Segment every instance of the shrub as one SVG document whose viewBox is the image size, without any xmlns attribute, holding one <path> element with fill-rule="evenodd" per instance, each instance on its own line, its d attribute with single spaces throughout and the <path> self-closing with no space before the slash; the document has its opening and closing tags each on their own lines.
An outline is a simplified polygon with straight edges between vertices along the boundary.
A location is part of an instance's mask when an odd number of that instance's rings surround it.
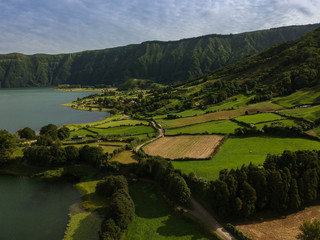
<svg viewBox="0 0 320 240">
<path fill-rule="evenodd" d="M 124 191 L 128 192 L 128 184 L 124 176 L 109 176 L 103 181 L 98 182 L 98 183 L 96 186 L 96 191 L 99 195 L 104 197 L 108 197 L 112 196 L 115 192 L 121 189 L 126 190 Z"/>
</svg>

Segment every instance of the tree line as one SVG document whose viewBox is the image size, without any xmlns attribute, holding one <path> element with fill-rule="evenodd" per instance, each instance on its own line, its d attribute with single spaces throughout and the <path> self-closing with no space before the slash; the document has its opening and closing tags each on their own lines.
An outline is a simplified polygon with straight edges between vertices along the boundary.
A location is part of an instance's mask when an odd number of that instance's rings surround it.
<svg viewBox="0 0 320 240">
<path fill-rule="evenodd" d="M 271 210 L 283 212 L 288 211 L 295 211 L 301 209 L 317 200 L 320 192 L 319 182 L 320 172 L 320 151 L 299 151 L 293 152 L 289 151 L 285 151 L 280 155 L 267 155 L 262 167 L 251 164 L 247 166 L 243 165 L 241 168 L 228 170 L 226 169 L 220 171 L 219 179 L 212 181 L 208 181 L 196 178 L 194 174 L 184 175 L 189 187 L 191 188 L 193 194 L 204 199 L 216 212 L 220 217 L 235 217 L 246 218 L 254 215 L 255 213 L 266 210 Z"/>
<path fill-rule="evenodd" d="M 110 176 L 105 178 L 105 180 L 99 182 L 96 186 L 96 193 L 104 199 L 109 201 L 108 207 L 105 215 L 103 220 L 101 224 L 101 229 L 99 233 L 100 240 L 117 240 L 121 239 L 128 228 L 130 223 L 133 221 L 135 212 L 135 206 L 133 201 L 129 193 L 127 179 L 123 176 Z"/>
</svg>

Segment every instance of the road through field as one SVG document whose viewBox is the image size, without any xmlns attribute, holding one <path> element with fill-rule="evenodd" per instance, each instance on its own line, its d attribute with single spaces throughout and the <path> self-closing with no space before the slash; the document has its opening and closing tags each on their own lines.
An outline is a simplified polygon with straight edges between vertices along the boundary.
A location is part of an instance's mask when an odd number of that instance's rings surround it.
<svg viewBox="0 0 320 240">
<path fill-rule="evenodd" d="M 135 152 L 138 152 L 141 148 L 142 147 L 146 144 L 156 140 L 159 138 L 164 137 L 164 131 L 161 127 L 160 129 L 157 124 L 153 121 L 151 122 L 155 129 L 157 129 L 159 131 L 159 135 L 157 137 L 153 138 L 150 140 L 144 143 L 143 143 L 136 147 Z"/>
<path fill-rule="evenodd" d="M 192 197 L 191 196 L 190 200 L 193 207 L 193 210 L 183 209 L 187 212 L 205 224 L 211 229 L 213 230 L 224 239 L 227 240 L 238 240 L 225 230 L 222 225 L 220 225 L 217 221 L 206 209 L 201 206 L 201 204 Z"/>
<path fill-rule="evenodd" d="M 220 224 L 218 222 L 195 198 L 191 197 L 190 198 L 190 202 L 192 206 L 193 209 L 191 210 L 181 206 L 177 207 L 180 209 L 183 209 L 183 211 L 188 213 L 199 220 L 200 221 L 214 231 L 221 237 L 226 240 L 238 240 L 233 236 Z M 164 193 L 165 193 L 164 189 L 155 181 L 150 179 L 143 178 L 139 178 L 139 181 L 154 184 L 158 189 Z"/>
</svg>

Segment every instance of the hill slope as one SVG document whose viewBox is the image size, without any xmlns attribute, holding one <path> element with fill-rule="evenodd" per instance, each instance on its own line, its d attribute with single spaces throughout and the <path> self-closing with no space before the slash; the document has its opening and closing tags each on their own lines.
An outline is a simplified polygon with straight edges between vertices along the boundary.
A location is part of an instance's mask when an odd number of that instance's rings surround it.
<svg viewBox="0 0 320 240">
<path fill-rule="evenodd" d="M 177 41 L 164 42 L 156 41 L 146 42 L 139 44 L 109 49 L 67 54 L 52 55 L 38 54 L 30 56 L 16 53 L 0 55 L 0 87 L 49 86 L 64 83 L 90 85 L 99 84 L 118 85 L 130 78 L 150 79 L 160 83 L 170 83 L 188 79 L 205 74 L 211 71 L 263 50 L 277 43 L 295 39 L 315 29 L 319 24 L 296 26 L 278 28 L 232 35 L 211 35 Z"/>
<path fill-rule="evenodd" d="M 216 111 L 220 103 L 232 97 L 231 103 L 234 101 L 245 105 L 273 99 L 278 97 L 275 101 L 285 106 L 294 106 L 304 104 L 315 104 L 319 103 L 318 92 L 320 88 L 320 28 L 317 29 L 294 41 L 284 43 L 270 48 L 258 54 L 244 59 L 214 71 L 204 76 L 176 86 L 156 90 L 139 104 L 136 104 L 130 107 L 131 113 L 140 113 L 144 115 L 165 114 L 173 112 L 179 112 L 196 107 L 200 112 L 206 109 L 209 111 Z M 308 101 L 302 101 L 300 97 L 304 94 L 308 94 Z M 229 108 L 233 108 L 235 104 L 230 104 Z M 285 98 L 282 96 L 293 94 Z M 193 110 L 193 114 L 197 113 Z M 236 96 L 240 95 L 244 97 Z"/>
</svg>

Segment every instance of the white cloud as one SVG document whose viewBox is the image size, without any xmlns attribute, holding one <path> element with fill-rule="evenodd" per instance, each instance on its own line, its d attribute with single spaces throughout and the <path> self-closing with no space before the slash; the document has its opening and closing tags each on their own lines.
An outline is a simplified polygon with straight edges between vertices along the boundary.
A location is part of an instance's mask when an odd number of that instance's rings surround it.
<svg viewBox="0 0 320 240">
<path fill-rule="evenodd" d="M 320 16 L 317 12 L 320 8 L 320 1 L 315 0 L 193 0 L 112 0 L 23 0 L 0 0 L 1 13 L 0 18 L 0 53 L 17 52 L 30 53 L 45 52 L 49 53 L 72 52 L 90 49 L 98 49 L 118 46 L 150 40 L 172 40 L 214 33 L 234 33 L 287 25 L 315 23 L 320 21 Z"/>
</svg>

